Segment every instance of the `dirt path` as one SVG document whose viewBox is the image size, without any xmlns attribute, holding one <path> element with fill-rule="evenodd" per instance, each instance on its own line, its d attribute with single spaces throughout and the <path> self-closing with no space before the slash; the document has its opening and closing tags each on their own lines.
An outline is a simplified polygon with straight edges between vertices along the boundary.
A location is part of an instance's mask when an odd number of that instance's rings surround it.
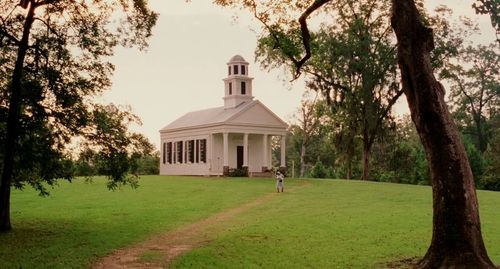
<svg viewBox="0 0 500 269">
<path fill-rule="evenodd" d="M 215 231 L 237 215 L 255 207 L 262 205 L 281 194 L 275 193 L 268 193 L 250 202 L 234 208 L 218 213 L 200 221 L 190 224 L 164 234 L 158 235 L 148 240 L 133 246 L 123 249 L 118 250 L 94 264 L 93 269 L 154 268 L 166 268 L 172 260 L 185 252 L 208 243 L 217 235 Z M 296 189 L 309 184 L 302 184 L 299 186 L 286 191 L 292 192 Z"/>
</svg>

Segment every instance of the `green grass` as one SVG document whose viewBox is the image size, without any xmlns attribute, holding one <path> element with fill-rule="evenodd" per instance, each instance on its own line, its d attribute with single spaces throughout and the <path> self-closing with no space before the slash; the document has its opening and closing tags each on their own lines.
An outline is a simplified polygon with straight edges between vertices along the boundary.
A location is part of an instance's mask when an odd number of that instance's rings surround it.
<svg viewBox="0 0 500 269">
<path fill-rule="evenodd" d="M 141 179 L 139 188 L 133 189 L 126 187 L 116 192 L 108 191 L 102 178 L 95 180 L 93 184 L 86 183 L 81 179 L 71 183 L 63 182 L 51 192 L 51 196 L 44 198 L 38 197 L 36 192 L 29 189 L 22 191 L 12 191 L 11 217 L 13 231 L 6 234 L 0 234 L 0 268 L 86 268 L 98 257 L 102 257 L 113 250 L 145 239 L 153 234 L 189 223 L 250 200 L 267 192 L 270 187 L 259 182 L 237 179 L 230 180 L 198 178 L 149 176 Z"/>
<path fill-rule="evenodd" d="M 233 227 L 218 235 L 217 239 L 208 245 L 190 252 L 175 261 L 172 267 L 179 268 L 378 268 L 382 268 L 389 262 L 406 258 L 423 256 L 430 242 L 432 225 L 431 192 L 430 187 L 351 181 L 325 180 L 315 180 L 310 186 L 298 190 L 292 193 L 288 192 L 262 207 L 254 209 L 236 219 Z M 484 236 L 490 255 L 494 262 L 500 263 L 500 217 L 497 212 L 500 201 L 500 193 L 486 192 L 479 192 Z"/>
<path fill-rule="evenodd" d="M 298 180 L 287 180 L 285 193 L 275 195 L 268 202 L 237 215 L 222 227 L 208 244 L 185 254 L 173 262 L 172 267 L 179 268 L 371 268 L 381 267 L 388 262 L 409 257 L 419 257 L 424 254 L 430 242 L 432 225 L 431 191 L 430 187 L 338 180 L 307 180 L 308 184 Z M 173 229 L 187 223 L 193 222 L 229 208 L 235 207 L 274 191 L 274 181 L 265 180 L 228 179 L 148 176 L 142 179 L 137 190 L 127 188 L 114 192 L 106 190 L 104 180 L 100 179 L 89 185 L 78 179 L 73 184 L 65 183 L 54 189 L 49 198 L 40 198 L 31 190 L 12 192 L 12 219 L 14 230 L 10 233 L 0 235 L 0 268 L 86 268 L 94 261 L 115 249 L 141 241 L 157 233 Z M 500 218 L 498 213 L 500 202 L 500 193 L 479 191 L 480 208 L 483 234 L 489 255 L 496 264 L 500 263 Z M 144 253 L 139 259 L 146 261 L 155 261 L 159 257 L 157 253 Z"/>
</svg>

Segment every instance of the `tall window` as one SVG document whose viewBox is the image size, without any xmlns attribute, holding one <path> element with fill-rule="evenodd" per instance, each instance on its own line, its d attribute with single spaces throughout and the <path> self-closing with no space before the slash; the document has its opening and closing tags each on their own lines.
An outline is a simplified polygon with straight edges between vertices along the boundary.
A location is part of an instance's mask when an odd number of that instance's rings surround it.
<svg viewBox="0 0 500 269">
<path fill-rule="evenodd" d="M 196 163 L 199 163 L 199 158 L 200 156 L 199 151 L 200 145 L 199 141 L 200 143 L 200 140 L 196 140 L 196 150 L 195 148 L 196 156 Z"/>
<path fill-rule="evenodd" d="M 242 95 L 246 95 L 246 84 L 245 82 L 241 82 L 241 93 Z"/>
<path fill-rule="evenodd" d="M 178 141 L 177 143 L 176 141 L 177 155 L 177 162 L 182 163 L 183 163 L 183 141 Z"/>
<path fill-rule="evenodd" d="M 201 139 L 200 142 L 200 161 L 204 163 L 206 163 L 206 139 Z"/>
<path fill-rule="evenodd" d="M 164 165 L 166 162 L 166 143 L 163 143 L 163 161 L 162 161 Z"/>
<path fill-rule="evenodd" d="M 241 65 L 241 74 L 244 75 L 246 74 L 246 70 L 244 65 Z"/>
<path fill-rule="evenodd" d="M 228 75 L 231 75 L 231 68 L 232 67 L 228 66 Z"/>
<path fill-rule="evenodd" d="M 173 160 L 172 160 L 174 164 L 176 163 L 177 155 L 177 143 L 173 143 L 173 154 L 172 156 Z"/>
<path fill-rule="evenodd" d="M 234 65 L 233 68 L 233 72 L 236 76 L 238 73 L 238 65 Z"/>
<path fill-rule="evenodd" d="M 229 86 L 229 95 L 232 95 L 232 83 L 230 82 L 228 86 Z"/>
<path fill-rule="evenodd" d="M 189 140 L 188 143 L 188 160 L 190 163 L 194 163 L 195 151 L 194 144 L 194 140 Z"/>
<path fill-rule="evenodd" d="M 172 162 L 172 142 L 168 142 L 166 146 L 167 163 L 171 164 Z"/>
</svg>

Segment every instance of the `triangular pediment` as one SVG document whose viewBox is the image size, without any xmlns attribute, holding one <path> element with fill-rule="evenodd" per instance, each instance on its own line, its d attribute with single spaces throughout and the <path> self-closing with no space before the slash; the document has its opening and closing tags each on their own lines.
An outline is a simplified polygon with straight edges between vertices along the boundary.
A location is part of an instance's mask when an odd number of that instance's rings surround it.
<svg viewBox="0 0 500 269">
<path fill-rule="evenodd" d="M 287 128 L 288 125 L 269 109 L 259 101 L 255 101 L 253 105 L 246 108 L 246 109 L 241 111 L 228 120 L 227 123 L 238 124 L 252 125 L 252 124 L 261 126 L 280 127 Z"/>
</svg>

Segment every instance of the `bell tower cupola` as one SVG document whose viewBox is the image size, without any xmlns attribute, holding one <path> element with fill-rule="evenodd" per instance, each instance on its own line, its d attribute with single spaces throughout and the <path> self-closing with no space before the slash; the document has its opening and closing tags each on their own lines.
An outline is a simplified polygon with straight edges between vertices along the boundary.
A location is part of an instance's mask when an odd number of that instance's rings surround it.
<svg viewBox="0 0 500 269">
<path fill-rule="evenodd" d="M 231 58 L 227 64 L 228 73 L 227 77 L 223 80 L 225 84 L 224 106 L 226 110 L 227 109 L 234 108 L 245 102 L 253 101 L 252 88 L 252 82 L 253 78 L 248 76 L 249 72 L 248 68 L 249 64 L 241 55 L 236 55 Z"/>
</svg>

